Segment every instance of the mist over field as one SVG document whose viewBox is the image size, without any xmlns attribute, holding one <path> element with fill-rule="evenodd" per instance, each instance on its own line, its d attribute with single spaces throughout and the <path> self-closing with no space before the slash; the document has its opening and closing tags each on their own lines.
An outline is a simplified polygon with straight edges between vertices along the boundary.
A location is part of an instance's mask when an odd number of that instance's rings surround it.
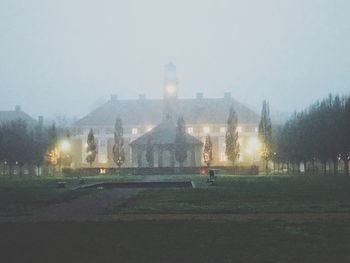
<svg viewBox="0 0 350 263">
<path fill-rule="evenodd" d="M 304 108 L 331 92 L 342 94 L 349 92 L 350 82 L 350 2 L 345 0 L 326 1 L 273 0 L 259 1 L 216 0 L 168 1 L 160 0 L 140 1 L 88 1 L 84 0 L 66 1 L 7 1 L 0 1 L 0 110 L 14 109 L 14 105 L 21 105 L 23 110 L 34 116 L 41 115 L 51 117 L 58 114 L 79 117 L 86 115 L 94 108 L 109 99 L 110 94 L 118 94 L 119 99 L 138 98 L 138 94 L 145 94 L 147 98 L 162 98 L 163 66 L 171 60 L 176 66 L 179 82 L 179 98 L 194 97 L 197 92 L 203 92 L 205 97 L 222 97 L 225 92 L 230 91 L 233 97 L 260 113 L 262 99 L 268 99 L 272 111 L 290 112 Z"/>
</svg>

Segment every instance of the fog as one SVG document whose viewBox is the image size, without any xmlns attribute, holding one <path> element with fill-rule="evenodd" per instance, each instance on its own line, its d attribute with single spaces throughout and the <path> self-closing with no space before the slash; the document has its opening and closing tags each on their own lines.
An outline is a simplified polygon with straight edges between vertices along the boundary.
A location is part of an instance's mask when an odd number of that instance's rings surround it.
<svg viewBox="0 0 350 263">
<path fill-rule="evenodd" d="M 263 99 L 269 100 L 272 110 L 287 111 L 301 109 L 330 92 L 342 94 L 350 92 L 350 1 L 346 0 L 193 0 L 168 1 L 164 0 L 93 1 L 83 0 L 41 0 L 0 0 L 0 110 L 12 109 L 16 104 L 21 105 L 23 110 L 34 116 L 40 115 L 51 116 L 58 114 L 81 117 L 100 104 L 109 99 L 110 94 L 118 94 L 118 99 L 137 98 L 139 94 L 145 94 L 147 98 L 162 98 L 163 66 L 171 60 L 177 67 L 180 97 L 194 97 L 197 92 L 203 92 L 205 97 L 222 97 L 224 92 L 231 91 L 233 97 L 259 111 Z"/>
</svg>

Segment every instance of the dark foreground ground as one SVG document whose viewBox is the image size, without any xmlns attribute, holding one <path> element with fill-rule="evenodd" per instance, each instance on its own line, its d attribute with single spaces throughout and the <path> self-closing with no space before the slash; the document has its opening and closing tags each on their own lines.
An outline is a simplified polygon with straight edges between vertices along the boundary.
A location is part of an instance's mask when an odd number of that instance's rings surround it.
<svg viewBox="0 0 350 263">
<path fill-rule="evenodd" d="M 0 178 L 0 262 L 75 262 L 215 262 L 342 262 L 350 262 L 350 178 L 340 177 L 266 176 L 223 176 L 218 178 L 214 186 L 208 187 L 205 182 L 206 178 L 191 176 L 187 178 L 171 177 L 142 177 L 143 181 L 169 181 L 182 179 L 193 180 L 197 187 L 193 189 L 138 189 L 72 190 L 79 184 L 77 179 L 66 179 L 69 188 L 58 189 L 54 178 Z M 132 181 L 140 178 L 103 177 L 89 179 L 88 183 L 98 181 Z"/>
<path fill-rule="evenodd" d="M 139 221 L 135 222 L 73 223 L 6 223 L 0 225 L 1 239 L 0 237 L 1 262 L 138 262 L 319 262 L 350 262 L 349 244 L 350 228 L 350 223 L 343 221 L 292 222 L 278 221 L 237 221 Z"/>
</svg>

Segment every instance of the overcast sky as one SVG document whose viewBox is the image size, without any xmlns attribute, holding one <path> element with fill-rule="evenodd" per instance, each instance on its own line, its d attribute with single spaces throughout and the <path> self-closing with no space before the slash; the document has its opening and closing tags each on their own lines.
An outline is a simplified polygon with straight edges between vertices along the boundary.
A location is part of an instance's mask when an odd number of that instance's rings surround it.
<svg viewBox="0 0 350 263">
<path fill-rule="evenodd" d="M 17 104 L 21 105 L 23 110 L 34 116 L 39 115 L 52 116 L 58 113 L 81 117 L 99 104 L 109 99 L 110 94 L 115 93 L 120 98 L 137 98 L 142 92 L 149 98 L 162 98 L 163 67 L 170 59 L 177 67 L 180 86 L 179 97 L 194 97 L 197 92 L 203 92 L 205 97 L 220 97 L 229 90 L 237 100 L 259 109 L 263 98 L 269 99 L 272 110 L 291 111 L 305 107 L 316 100 L 325 96 L 330 92 L 342 94 L 350 92 L 350 0 L 344 0 L 132 0 L 56 0 L 0 0 L 0 110 L 12 109 Z"/>
</svg>

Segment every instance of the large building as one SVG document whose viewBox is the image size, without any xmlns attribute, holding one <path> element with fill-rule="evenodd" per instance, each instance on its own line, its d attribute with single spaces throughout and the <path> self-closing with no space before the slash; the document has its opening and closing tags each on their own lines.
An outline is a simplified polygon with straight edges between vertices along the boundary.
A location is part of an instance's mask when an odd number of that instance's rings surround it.
<svg viewBox="0 0 350 263">
<path fill-rule="evenodd" d="M 213 165 L 229 165 L 225 153 L 225 144 L 226 124 L 230 108 L 234 108 L 238 116 L 238 128 L 240 147 L 240 157 L 238 161 L 241 165 L 249 165 L 258 161 L 258 130 L 259 116 L 254 112 L 233 98 L 230 93 L 226 93 L 220 98 L 205 98 L 202 93 L 198 93 L 194 99 L 186 99 L 178 98 L 178 81 L 176 75 L 176 67 L 171 62 L 165 66 L 163 94 L 163 99 L 147 99 L 144 94 L 133 100 L 120 100 L 116 95 L 112 95 L 110 100 L 75 123 L 73 130 L 72 142 L 74 150 L 72 167 L 88 167 L 89 165 L 86 161 L 87 136 L 90 129 L 93 129 L 98 147 L 98 152 L 96 160 L 93 164 L 94 167 L 115 167 L 112 150 L 114 142 L 114 125 L 117 117 L 122 118 L 124 133 L 126 158 L 125 167 L 136 167 L 140 165 L 132 150 L 131 143 L 141 136 L 150 131 L 164 120 L 165 116 L 171 116 L 175 121 L 178 116 L 182 116 L 186 123 L 186 132 L 204 143 L 207 133 L 211 136 L 213 147 Z M 199 163 L 203 163 L 201 156 L 197 156 Z M 146 166 L 146 162 L 141 162 L 141 166 Z M 175 161 L 168 165 L 178 165 Z M 187 161 L 189 166 L 194 162 Z"/>
</svg>

